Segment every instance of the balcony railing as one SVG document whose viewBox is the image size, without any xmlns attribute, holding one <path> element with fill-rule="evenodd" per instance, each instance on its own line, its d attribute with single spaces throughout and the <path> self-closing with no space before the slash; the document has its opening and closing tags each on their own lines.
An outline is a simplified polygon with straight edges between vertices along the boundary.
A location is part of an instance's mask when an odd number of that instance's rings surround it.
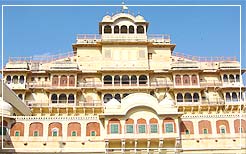
<svg viewBox="0 0 246 154">
<path fill-rule="evenodd" d="M 42 81 L 37 81 L 39 82 L 30 82 L 26 84 L 27 86 L 27 88 L 37 88 L 46 87 L 50 87 L 51 86 L 51 82 L 45 81 L 46 82 Z"/>
<path fill-rule="evenodd" d="M 32 107 L 99 107 L 103 106 L 103 105 L 102 101 L 98 100 L 93 100 L 89 102 L 80 101 L 76 101 L 76 102 L 73 100 L 27 100 L 25 101 L 27 106 Z"/>
<path fill-rule="evenodd" d="M 16 62 L 14 63 L 19 62 L 26 62 L 33 63 L 33 62 L 37 63 L 41 62 L 39 63 L 44 63 L 51 62 L 57 60 L 66 58 L 74 56 L 73 52 L 68 52 L 66 53 L 61 53 L 54 55 L 49 55 L 41 56 L 43 55 L 37 56 L 21 57 L 9 57 L 9 62 L 13 62 L 11 63 Z"/>
<path fill-rule="evenodd" d="M 232 57 L 222 57 L 224 56 L 218 57 L 203 57 L 190 55 L 182 53 L 176 52 L 175 51 L 172 55 L 177 57 L 189 60 L 203 62 L 214 62 L 229 61 L 235 61 L 237 60 L 236 56 Z"/>
<path fill-rule="evenodd" d="M 215 87 L 222 86 L 222 82 L 217 80 L 202 80 L 204 81 L 200 81 L 200 86 L 203 87 Z"/>
<path fill-rule="evenodd" d="M 191 99 L 191 101 L 188 101 L 184 102 L 183 100 L 179 100 L 178 98 L 176 105 L 179 106 L 193 106 L 208 105 L 224 105 L 225 103 L 225 101 L 219 98 L 218 99 L 206 100 L 197 100 L 195 101 L 194 99 L 193 103 Z"/>
<path fill-rule="evenodd" d="M 116 41 L 133 42 L 139 42 L 137 41 L 145 42 L 162 43 L 166 43 L 170 44 L 170 35 L 168 34 L 148 34 L 150 35 L 142 34 L 102 34 L 104 35 L 96 34 L 77 34 L 77 43 L 82 44 L 95 44 L 96 42 L 107 41 Z"/>
</svg>

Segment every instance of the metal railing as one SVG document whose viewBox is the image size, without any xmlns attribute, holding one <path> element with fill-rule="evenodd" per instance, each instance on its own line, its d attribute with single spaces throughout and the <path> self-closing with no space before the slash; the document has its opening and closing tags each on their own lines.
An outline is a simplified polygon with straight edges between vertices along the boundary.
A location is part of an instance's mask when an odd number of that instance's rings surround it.
<svg viewBox="0 0 246 154">
<path fill-rule="evenodd" d="M 23 57 L 25 56 L 20 57 L 22 56 L 14 57 L 9 57 L 8 62 L 14 62 L 16 63 L 21 62 L 36 63 L 34 62 L 39 63 L 39 62 L 42 63 L 46 63 L 61 59 L 68 58 L 74 56 L 73 52 L 69 52 L 65 53 L 61 53 L 53 55 L 45 55 L 41 56 L 43 55 L 37 56 L 29 56 Z"/>
<path fill-rule="evenodd" d="M 218 57 L 214 56 L 208 57 L 195 56 L 182 53 L 177 52 L 173 52 L 172 56 L 180 57 L 181 58 L 190 60 L 194 61 L 205 62 L 213 62 L 228 61 L 237 61 L 237 60 L 236 56 L 230 57 L 226 57 L 222 56 Z"/>
<path fill-rule="evenodd" d="M 149 35 L 143 34 L 102 34 L 104 35 L 98 34 L 77 34 L 77 39 L 76 37 L 77 43 L 95 43 L 99 41 L 105 41 L 109 40 L 118 41 L 140 41 L 148 42 L 165 43 L 170 43 L 170 35 L 168 34 L 147 34 Z"/>
<path fill-rule="evenodd" d="M 200 86 L 203 87 L 215 87 L 222 86 L 222 82 L 217 80 L 202 80 L 204 81 L 200 81 Z"/>
<path fill-rule="evenodd" d="M 26 105 L 29 107 L 99 107 L 103 106 L 103 105 L 102 101 L 98 100 L 94 100 L 86 102 L 84 101 L 67 100 L 60 100 L 56 99 L 58 100 L 25 100 Z"/>
</svg>

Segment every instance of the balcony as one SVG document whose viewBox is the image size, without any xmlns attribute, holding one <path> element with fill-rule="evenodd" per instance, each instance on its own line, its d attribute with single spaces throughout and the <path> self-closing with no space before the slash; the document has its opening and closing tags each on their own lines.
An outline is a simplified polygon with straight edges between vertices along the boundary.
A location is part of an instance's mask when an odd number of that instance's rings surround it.
<svg viewBox="0 0 246 154">
<path fill-rule="evenodd" d="M 53 63 L 51 64 L 49 69 L 53 70 L 62 69 L 62 70 L 66 69 L 73 70 L 77 70 L 78 68 L 78 67 L 77 63 L 75 63 L 68 61 L 67 62 L 63 61 L 64 62 L 61 62 L 57 63 L 59 62 Z"/>
<path fill-rule="evenodd" d="M 89 102 L 80 101 L 76 101 L 76 104 L 74 100 L 26 100 L 26 105 L 30 107 L 30 108 L 35 107 L 55 107 L 59 108 L 62 107 L 60 108 L 69 107 L 102 107 L 103 105 L 102 101 L 98 100 L 94 100 Z"/>
<path fill-rule="evenodd" d="M 171 69 L 178 70 L 182 70 L 186 69 L 184 70 L 200 69 L 200 64 L 198 62 L 186 61 L 179 61 L 171 64 Z"/>
<path fill-rule="evenodd" d="M 242 87 L 244 86 L 243 83 L 241 84 L 240 81 L 234 82 L 236 81 L 229 81 L 227 82 L 223 82 L 223 87 L 238 87 L 238 89 L 241 85 Z"/>
<path fill-rule="evenodd" d="M 39 88 L 50 87 L 51 86 L 51 82 L 43 81 L 39 82 L 41 81 L 37 82 L 31 82 L 27 83 L 27 88 Z"/>
<path fill-rule="evenodd" d="M 222 86 L 222 82 L 217 80 L 202 80 L 204 81 L 200 81 L 200 86 L 203 87 L 218 87 Z"/>
<path fill-rule="evenodd" d="M 9 88 L 14 89 L 26 89 L 26 84 L 24 83 L 8 83 L 6 84 Z"/>
<path fill-rule="evenodd" d="M 102 87 L 102 83 L 100 82 L 78 82 L 77 87 L 86 88 L 93 88 Z"/>
<path fill-rule="evenodd" d="M 219 105 L 223 105 L 225 104 L 224 100 L 223 100 L 219 98 L 217 99 L 205 100 L 201 100 L 190 102 L 183 102 L 183 100 L 178 100 L 176 104 L 178 106 L 214 106 L 212 105 L 216 106 Z"/>
<path fill-rule="evenodd" d="M 133 71 L 138 70 L 149 70 L 148 61 L 149 60 L 131 60 L 121 61 L 123 60 L 115 61 L 110 59 L 108 60 L 104 60 L 102 61 L 101 70 L 135 70 Z"/>
<path fill-rule="evenodd" d="M 167 133 L 163 134 L 155 133 L 138 133 L 140 134 L 133 133 L 129 134 L 131 133 L 127 134 L 107 134 L 105 138 L 108 139 L 114 140 L 115 139 L 148 139 L 157 138 L 155 139 L 164 138 L 174 138 L 174 139 L 179 137 L 178 133 Z"/>
<path fill-rule="evenodd" d="M 231 61 L 224 61 L 219 63 L 219 68 L 222 69 L 238 69 L 239 71 L 240 67 L 240 63 L 236 61 L 236 57 L 235 59 L 231 59 Z"/>
<path fill-rule="evenodd" d="M 77 34 L 76 43 L 79 44 L 95 44 L 98 42 L 144 42 L 159 43 L 170 44 L 171 41 L 170 36 L 169 34 L 148 34 L 150 35 L 142 34 L 102 34 L 104 35 L 96 34 Z"/>
<path fill-rule="evenodd" d="M 169 87 L 173 87 L 173 82 L 169 81 L 157 81 L 153 82 L 154 81 L 150 82 L 150 86 L 153 87 L 158 88 L 167 87 L 165 88 Z"/>
</svg>

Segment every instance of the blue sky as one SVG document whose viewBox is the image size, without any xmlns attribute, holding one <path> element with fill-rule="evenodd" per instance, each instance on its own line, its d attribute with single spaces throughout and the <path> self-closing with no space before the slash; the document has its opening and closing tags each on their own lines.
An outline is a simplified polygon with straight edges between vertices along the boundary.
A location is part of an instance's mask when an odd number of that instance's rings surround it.
<svg viewBox="0 0 246 154">
<path fill-rule="evenodd" d="M 74 43 L 76 38 L 76 34 L 98 34 L 98 24 L 107 13 L 112 14 L 120 10 L 120 6 L 63 7 L 16 7 L 4 6 L 4 64 L 6 63 L 9 56 L 26 56 L 62 53 L 72 51 L 72 43 Z M 157 7 L 149 6 L 129 6 L 129 11 L 135 14 L 139 12 L 150 23 L 148 31 L 149 34 L 171 34 L 172 43 L 177 45 L 175 51 L 197 56 L 236 56 L 239 60 L 239 53 L 240 49 L 239 38 L 240 34 L 239 27 L 239 7 L 167 7 L 161 6 Z M 239 4 L 243 5 L 242 10 L 242 19 L 245 18 L 245 1 L 228 1 L 224 0 L 210 1 L 196 1 L 196 3 L 187 1 L 155 1 L 151 2 L 145 1 L 128 1 L 124 2 L 129 5 L 140 4 Z M 108 4 L 119 5 L 123 1 L 80 1 L 76 0 L 72 1 L 59 0 L 47 1 L 33 1 L 29 0 L 23 1 L 11 0 L 7 2 L 2 2 L 2 4 Z M 242 55 L 243 65 L 245 68 L 245 39 L 245 35 L 242 35 Z M 243 23 L 242 34 L 245 34 L 245 22 L 243 19 Z"/>
</svg>

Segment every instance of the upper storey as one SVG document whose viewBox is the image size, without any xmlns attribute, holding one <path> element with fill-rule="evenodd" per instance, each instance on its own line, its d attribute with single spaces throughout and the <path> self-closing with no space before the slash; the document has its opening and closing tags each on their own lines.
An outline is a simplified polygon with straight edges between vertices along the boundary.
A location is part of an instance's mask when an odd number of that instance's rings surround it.
<svg viewBox="0 0 246 154">
<path fill-rule="evenodd" d="M 167 44 L 171 44 L 170 35 L 166 34 L 157 34 L 147 35 L 147 32 L 149 23 L 145 20 L 143 16 L 139 15 L 135 16 L 130 14 L 131 13 L 127 13 L 121 12 L 123 13 L 118 13 L 112 16 L 108 15 L 104 16 L 102 20 L 99 24 L 99 34 L 78 34 L 77 36 L 77 40 L 76 44 L 94 44 L 108 42 L 141 42 L 156 43 L 163 44 L 161 43 Z M 175 46 L 171 47 L 174 48 Z"/>
<path fill-rule="evenodd" d="M 126 39 L 134 39 L 145 40 L 147 39 L 147 35 L 148 22 L 143 19 L 145 18 L 139 15 L 135 16 L 127 13 L 120 13 L 113 16 L 109 16 L 109 15 L 104 16 L 102 22 L 99 23 L 99 34 L 102 34 L 102 38 L 107 40 L 110 39 L 121 39 L 119 40 Z"/>
</svg>

